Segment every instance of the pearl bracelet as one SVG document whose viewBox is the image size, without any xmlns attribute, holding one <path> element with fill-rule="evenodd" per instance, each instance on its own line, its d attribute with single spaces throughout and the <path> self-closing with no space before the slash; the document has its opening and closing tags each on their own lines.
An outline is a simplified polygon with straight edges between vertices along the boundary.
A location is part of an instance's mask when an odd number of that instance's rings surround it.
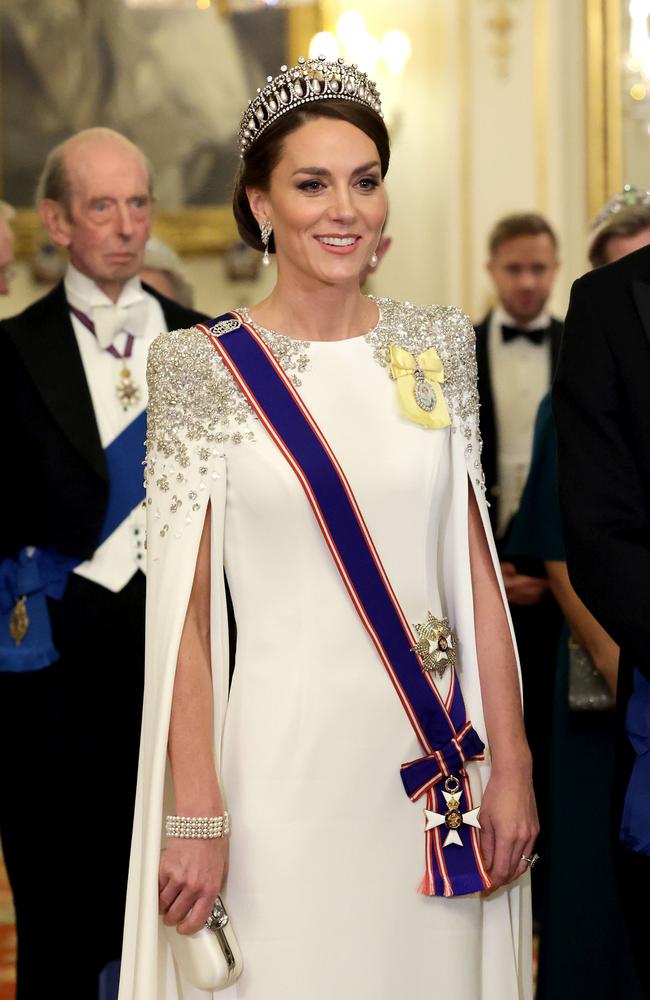
<svg viewBox="0 0 650 1000">
<path fill-rule="evenodd" d="M 225 812 L 223 816 L 205 817 L 190 817 L 170 815 L 166 817 L 166 826 L 165 830 L 167 837 L 194 839 L 214 839 L 229 836 L 231 826 L 229 813 Z"/>
</svg>

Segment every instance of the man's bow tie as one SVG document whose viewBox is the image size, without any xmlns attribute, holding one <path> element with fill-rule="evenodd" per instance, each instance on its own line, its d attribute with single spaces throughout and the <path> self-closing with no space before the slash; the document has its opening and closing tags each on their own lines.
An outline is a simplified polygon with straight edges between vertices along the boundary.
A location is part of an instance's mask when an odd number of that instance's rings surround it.
<svg viewBox="0 0 650 1000">
<path fill-rule="evenodd" d="M 547 332 L 547 328 L 527 329 L 502 324 L 501 329 L 503 341 L 507 343 L 519 337 L 527 338 L 532 343 L 538 345 L 542 343 Z"/>
<path fill-rule="evenodd" d="M 91 307 L 91 315 L 98 342 L 102 348 L 107 349 L 120 332 L 127 332 L 136 336 L 144 330 L 147 318 L 147 305 L 144 297 L 126 305 L 102 304 Z"/>
</svg>

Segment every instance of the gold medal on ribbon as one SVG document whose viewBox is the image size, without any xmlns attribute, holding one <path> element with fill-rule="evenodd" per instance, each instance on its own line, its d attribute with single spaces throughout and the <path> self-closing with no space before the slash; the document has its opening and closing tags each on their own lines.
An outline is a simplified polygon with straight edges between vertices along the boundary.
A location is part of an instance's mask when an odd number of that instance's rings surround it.
<svg viewBox="0 0 650 1000">
<path fill-rule="evenodd" d="M 127 365 L 123 364 L 120 373 L 120 379 L 116 387 L 117 396 L 125 410 L 139 402 L 141 396 L 140 389 L 132 377 L 131 372 Z"/>
<path fill-rule="evenodd" d="M 20 646 L 29 629 L 30 621 L 27 611 L 27 597 L 24 595 L 18 599 L 12 612 L 9 621 L 9 633 L 16 646 Z"/>
</svg>

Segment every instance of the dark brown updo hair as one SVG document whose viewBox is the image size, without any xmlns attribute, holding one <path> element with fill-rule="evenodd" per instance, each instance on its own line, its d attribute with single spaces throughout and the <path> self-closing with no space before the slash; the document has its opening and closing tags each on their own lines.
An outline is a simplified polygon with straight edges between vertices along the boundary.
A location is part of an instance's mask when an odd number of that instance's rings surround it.
<svg viewBox="0 0 650 1000">
<path fill-rule="evenodd" d="M 363 131 L 376 145 L 379 155 L 382 178 L 387 174 L 390 156 L 390 144 L 387 130 L 383 118 L 366 106 L 349 100 L 334 99 L 320 101 L 305 105 L 282 116 L 264 131 L 244 155 L 236 178 L 233 199 L 233 210 L 241 240 L 258 251 L 264 251 L 258 223 L 250 207 L 246 191 L 248 187 L 268 191 L 272 173 L 281 158 L 284 140 L 293 132 L 312 119 L 329 118 L 348 122 Z M 274 238 L 272 234 L 268 246 L 270 254 L 275 252 Z"/>
<path fill-rule="evenodd" d="M 623 237 L 632 237 L 637 235 L 645 229 L 650 229 L 650 206 L 641 204 L 624 208 L 597 231 L 589 246 L 588 257 L 593 269 L 609 263 L 608 247 L 609 239 Z"/>
</svg>

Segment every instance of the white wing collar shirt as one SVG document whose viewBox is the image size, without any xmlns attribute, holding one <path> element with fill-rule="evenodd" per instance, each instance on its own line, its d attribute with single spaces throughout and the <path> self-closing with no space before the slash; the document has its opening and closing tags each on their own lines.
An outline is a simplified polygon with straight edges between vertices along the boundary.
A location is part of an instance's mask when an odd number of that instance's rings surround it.
<svg viewBox="0 0 650 1000">
<path fill-rule="evenodd" d="M 499 305 L 492 312 L 488 334 L 488 349 L 490 372 L 493 393 L 498 446 L 497 469 L 499 488 L 499 519 L 496 535 L 502 537 L 518 508 L 530 466 L 535 419 L 541 400 L 549 388 L 551 376 L 551 354 L 547 337 L 539 345 L 521 336 L 505 342 L 502 333 L 502 325 L 533 331 L 550 329 L 551 317 L 544 311 L 530 323 L 520 324 Z"/>
<path fill-rule="evenodd" d="M 101 442 L 104 449 L 147 407 L 146 364 L 149 346 L 158 334 L 167 328 L 160 303 L 143 289 L 139 279 L 135 276 L 124 287 L 117 302 L 113 303 L 94 282 L 70 264 L 64 280 L 67 302 L 86 316 L 95 324 L 95 335 L 71 312 L 70 317 L 79 348 L 93 405 Z M 139 568 L 145 572 L 145 521 L 144 512 L 138 504 L 96 551 L 92 558 L 74 569 L 77 574 L 114 592 L 121 590 Z M 118 397 L 117 390 L 124 362 L 109 352 L 111 345 L 122 356 L 129 340 L 129 333 L 133 337 L 131 353 L 127 363 L 131 378 L 139 390 L 139 399 L 132 405 L 125 407 Z"/>
</svg>

